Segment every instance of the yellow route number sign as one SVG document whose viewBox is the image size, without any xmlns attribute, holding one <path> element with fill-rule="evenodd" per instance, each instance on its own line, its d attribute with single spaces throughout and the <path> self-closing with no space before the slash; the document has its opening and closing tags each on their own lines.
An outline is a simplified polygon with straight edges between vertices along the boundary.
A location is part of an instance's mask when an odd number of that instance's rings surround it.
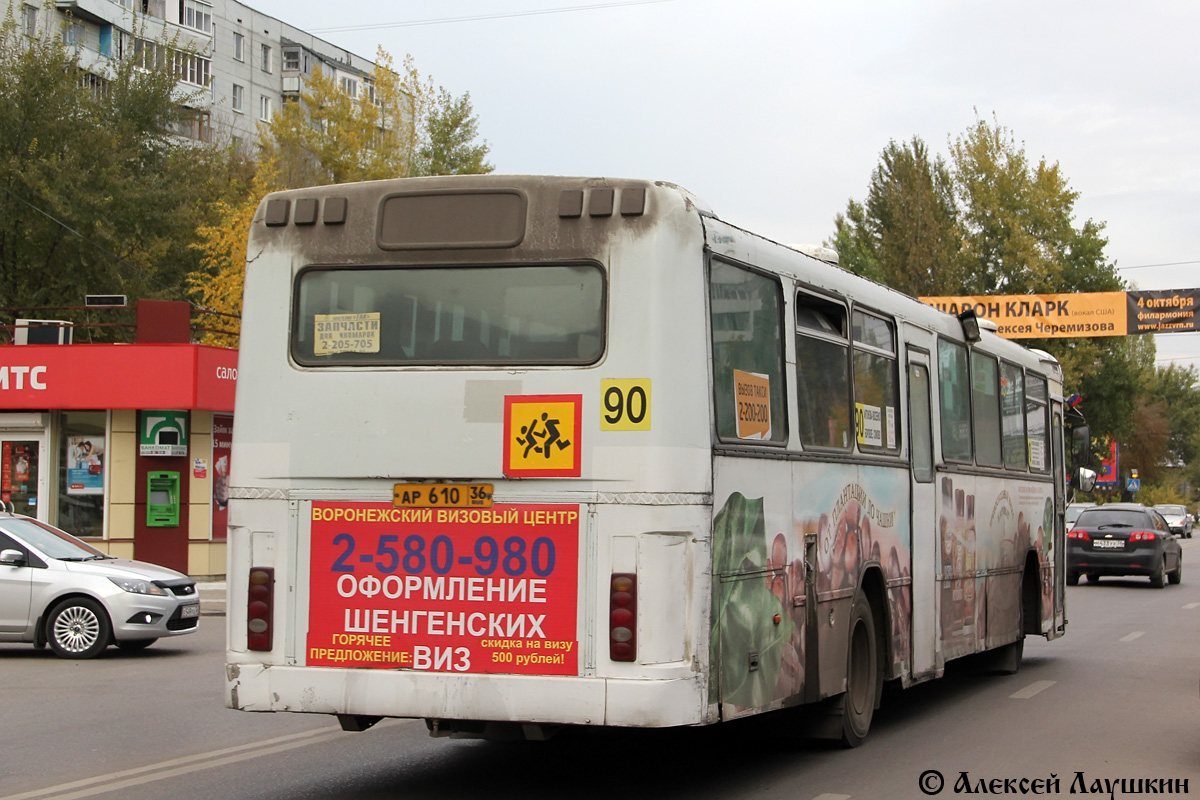
<svg viewBox="0 0 1200 800">
<path fill-rule="evenodd" d="M 601 381 L 601 430 L 649 431 L 651 427 L 651 379 L 607 379 Z"/>
</svg>

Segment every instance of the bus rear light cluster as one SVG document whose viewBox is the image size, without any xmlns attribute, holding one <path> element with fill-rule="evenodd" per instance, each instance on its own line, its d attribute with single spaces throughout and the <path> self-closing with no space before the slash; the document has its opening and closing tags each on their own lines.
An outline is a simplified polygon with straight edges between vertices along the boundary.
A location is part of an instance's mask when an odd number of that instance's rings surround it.
<svg viewBox="0 0 1200 800">
<path fill-rule="evenodd" d="M 610 645 L 610 660 L 632 662 L 636 660 L 637 586 L 637 577 L 635 573 L 613 573 L 610 582 L 610 614 L 609 623 Z"/>
<path fill-rule="evenodd" d="M 247 648 L 253 651 L 271 651 L 272 645 L 273 600 L 274 569 L 266 567 L 253 567 L 249 574 L 249 587 L 247 595 Z"/>
</svg>

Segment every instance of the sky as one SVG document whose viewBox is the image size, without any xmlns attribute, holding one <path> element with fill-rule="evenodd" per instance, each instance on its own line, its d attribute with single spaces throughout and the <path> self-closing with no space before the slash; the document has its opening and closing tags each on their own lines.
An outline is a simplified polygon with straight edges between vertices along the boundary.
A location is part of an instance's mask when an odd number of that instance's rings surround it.
<svg viewBox="0 0 1200 800">
<path fill-rule="evenodd" d="M 355 0 L 245 0 L 249 5 L 369 59 L 380 46 L 399 62 L 410 53 L 418 69 L 457 96 L 468 91 L 497 173 L 578 175 L 654 179 L 678 183 L 705 200 L 722 219 L 784 243 L 821 243 L 832 235 L 834 218 L 851 199 L 864 200 L 871 173 L 888 143 L 921 138 L 934 153 L 949 156 L 949 142 L 965 133 L 978 117 L 1005 126 L 1032 161 L 1056 162 L 1078 195 L 1075 227 L 1090 219 L 1105 223 L 1106 254 L 1134 289 L 1200 288 L 1200 4 L 1192 0 L 1040 0 L 846 0 L 820 3 L 791 0 L 414 0 L 402 3 Z M 1159 364 L 1200 365 L 1200 332 L 1156 336 Z"/>
</svg>

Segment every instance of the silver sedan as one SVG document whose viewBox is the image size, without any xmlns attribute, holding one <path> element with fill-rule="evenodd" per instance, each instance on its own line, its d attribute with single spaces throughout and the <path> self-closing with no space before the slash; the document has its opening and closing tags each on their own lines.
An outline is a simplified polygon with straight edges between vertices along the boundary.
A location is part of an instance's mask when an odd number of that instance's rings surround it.
<svg viewBox="0 0 1200 800">
<path fill-rule="evenodd" d="M 59 657 L 81 659 L 98 656 L 110 643 L 126 649 L 142 649 L 162 637 L 183 635 L 196 631 L 199 619 L 199 601 L 194 581 L 182 573 L 152 564 L 109 556 L 60 529 L 22 515 L 0 513 L 0 642 L 28 642 L 39 648 L 48 645 Z"/>
</svg>

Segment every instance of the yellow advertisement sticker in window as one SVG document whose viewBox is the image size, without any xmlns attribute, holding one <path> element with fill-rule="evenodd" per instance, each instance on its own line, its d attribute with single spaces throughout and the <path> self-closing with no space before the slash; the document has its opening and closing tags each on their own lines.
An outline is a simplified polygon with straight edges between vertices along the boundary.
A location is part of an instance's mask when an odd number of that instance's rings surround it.
<svg viewBox="0 0 1200 800">
<path fill-rule="evenodd" d="M 752 373 L 734 369 L 733 375 L 736 408 L 737 438 L 762 440 L 769 439 L 771 435 L 770 400 L 770 378 L 767 374 Z"/>
<path fill-rule="evenodd" d="M 503 471 L 507 477 L 579 477 L 581 473 L 581 445 L 582 395 L 505 396 Z"/>
<path fill-rule="evenodd" d="M 314 315 L 313 353 L 318 356 L 339 353 L 378 353 L 380 349 L 380 312 L 366 312 L 351 314 Z"/>
</svg>

